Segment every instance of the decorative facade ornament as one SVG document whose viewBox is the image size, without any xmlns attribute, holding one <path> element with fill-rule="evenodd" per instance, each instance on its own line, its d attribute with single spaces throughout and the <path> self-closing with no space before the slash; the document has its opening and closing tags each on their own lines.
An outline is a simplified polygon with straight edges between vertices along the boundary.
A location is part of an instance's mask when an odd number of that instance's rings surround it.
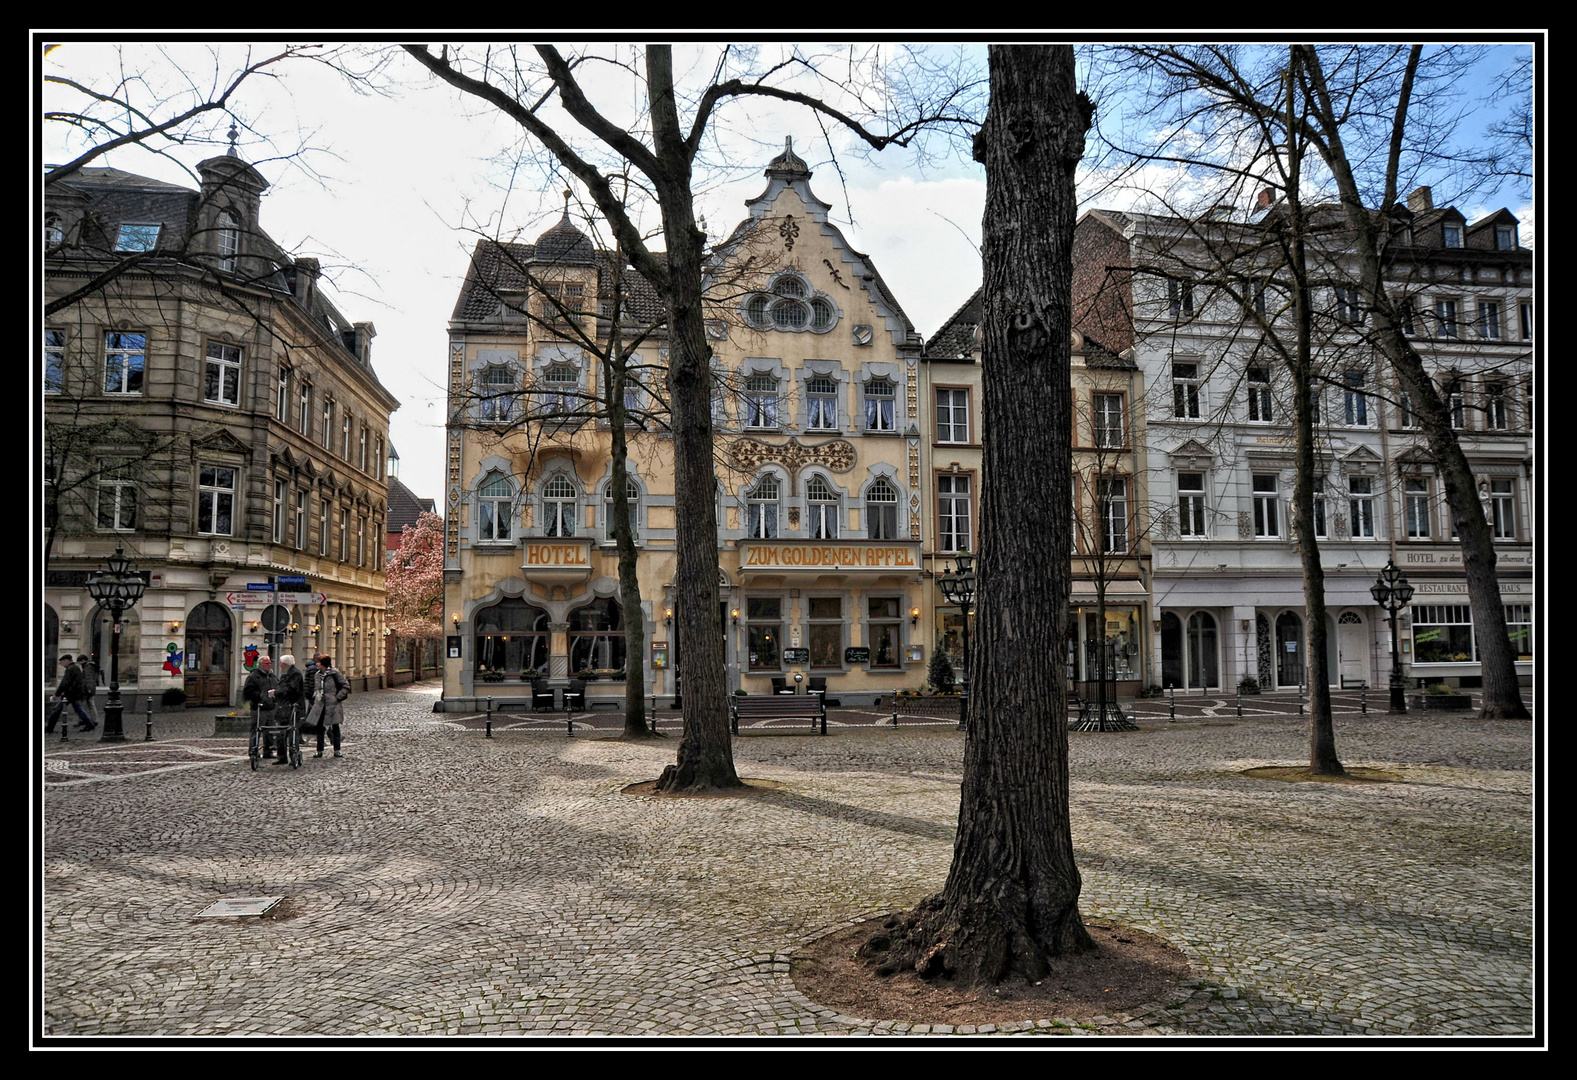
<svg viewBox="0 0 1577 1080">
<path fill-rule="evenodd" d="M 846 473 L 854 467 L 856 459 L 855 447 L 846 439 L 836 439 L 814 444 L 803 444 L 796 437 L 781 445 L 774 445 L 754 438 L 744 437 L 735 440 L 730 447 L 730 456 L 734 464 L 743 469 L 754 471 L 766 462 L 776 462 L 793 473 L 808 465 L 820 465 L 836 473 Z"/>
<path fill-rule="evenodd" d="M 828 259 L 824 258 L 823 263 L 826 267 L 834 281 L 842 288 L 848 290 L 851 288 L 842 280 L 840 271 Z"/>
<path fill-rule="evenodd" d="M 800 226 L 794 219 L 792 215 L 785 215 L 785 219 L 779 227 L 779 232 L 784 242 L 785 248 L 791 251 L 800 231 Z"/>
</svg>

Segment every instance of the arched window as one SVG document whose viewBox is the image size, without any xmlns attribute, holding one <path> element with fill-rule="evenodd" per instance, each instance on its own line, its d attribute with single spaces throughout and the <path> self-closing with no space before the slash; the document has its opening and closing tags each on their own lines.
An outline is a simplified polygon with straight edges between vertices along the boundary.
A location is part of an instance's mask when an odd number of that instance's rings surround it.
<svg viewBox="0 0 1577 1080">
<path fill-rule="evenodd" d="M 877 540 L 898 540 L 898 492 L 886 478 L 879 478 L 867 488 L 865 496 L 868 539 Z"/>
<path fill-rule="evenodd" d="M 570 671 L 576 673 L 592 670 L 617 671 L 625 668 L 626 644 L 621 605 L 613 598 L 602 598 L 570 614 Z"/>
<path fill-rule="evenodd" d="M 806 531 L 809 536 L 816 539 L 836 539 L 839 534 L 839 510 L 838 495 L 822 477 L 812 475 L 805 484 L 807 518 Z"/>
<path fill-rule="evenodd" d="M 476 634 L 474 656 L 474 671 L 479 674 L 494 672 L 510 676 L 546 673 L 549 662 L 550 633 L 548 613 L 517 598 L 506 598 L 491 606 L 478 611 L 475 616 Z"/>
<path fill-rule="evenodd" d="M 575 508 L 578 491 L 574 483 L 567 477 L 561 474 L 549 478 L 543 489 L 543 531 L 546 536 L 567 537 L 575 535 Z"/>
<path fill-rule="evenodd" d="M 776 477 L 767 474 L 747 493 L 747 536 L 759 539 L 774 538 L 779 535 L 779 509 L 780 487 Z"/>
<path fill-rule="evenodd" d="M 513 507 L 515 488 L 509 478 L 494 470 L 487 475 L 478 487 L 478 540 L 485 542 L 502 542 L 512 540 Z"/>
<path fill-rule="evenodd" d="M 604 497 L 603 518 L 605 543 L 616 543 L 613 481 L 609 481 L 604 487 Z M 639 542 L 639 489 L 634 480 L 626 478 L 626 494 L 628 502 L 630 531 L 633 541 Z"/>
<path fill-rule="evenodd" d="M 226 273 L 234 273 L 240 246 L 240 221 L 236 214 L 228 208 L 219 210 L 215 250 L 219 257 L 217 265 L 220 271 Z"/>
</svg>

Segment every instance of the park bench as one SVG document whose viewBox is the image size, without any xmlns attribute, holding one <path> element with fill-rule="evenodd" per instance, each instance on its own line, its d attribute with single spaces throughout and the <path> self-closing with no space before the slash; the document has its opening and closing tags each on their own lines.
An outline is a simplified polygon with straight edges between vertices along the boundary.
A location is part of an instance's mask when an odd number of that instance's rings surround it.
<svg viewBox="0 0 1577 1080">
<path fill-rule="evenodd" d="M 731 703 L 731 728 L 735 737 L 739 734 L 741 718 L 749 722 L 769 720 L 805 720 L 813 726 L 819 725 L 819 733 L 824 736 L 827 732 L 825 703 L 822 693 L 810 694 L 777 694 L 762 696 L 735 696 Z"/>
</svg>

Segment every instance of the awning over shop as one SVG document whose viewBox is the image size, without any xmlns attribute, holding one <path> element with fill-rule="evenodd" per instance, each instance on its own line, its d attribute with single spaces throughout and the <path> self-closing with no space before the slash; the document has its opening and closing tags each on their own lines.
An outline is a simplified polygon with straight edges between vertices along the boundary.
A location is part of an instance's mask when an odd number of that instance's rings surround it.
<svg viewBox="0 0 1577 1080">
<path fill-rule="evenodd" d="M 1115 580 L 1106 583 L 1105 596 L 1108 603 L 1115 602 L 1131 603 L 1145 600 L 1150 596 L 1142 581 L 1134 580 Z M 1096 582 L 1084 580 L 1075 580 L 1072 585 L 1071 598 L 1073 603 L 1086 605 L 1099 600 Z"/>
</svg>

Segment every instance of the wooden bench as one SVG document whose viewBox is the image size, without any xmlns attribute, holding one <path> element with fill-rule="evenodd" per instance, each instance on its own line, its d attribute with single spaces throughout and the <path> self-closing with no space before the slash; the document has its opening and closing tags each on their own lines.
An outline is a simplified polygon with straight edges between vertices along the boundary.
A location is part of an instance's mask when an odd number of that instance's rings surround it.
<svg viewBox="0 0 1577 1080">
<path fill-rule="evenodd" d="M 814 726 L 819 725 L 819 734 L 827 735 L 826 712 L 823 694 L 774 694 L 763 696 L 735 696 L 731 703 L 731 730 L 738 737 L 741 718 L 749 721 L 798 719 L 808 721 Z"/>
</svg>

